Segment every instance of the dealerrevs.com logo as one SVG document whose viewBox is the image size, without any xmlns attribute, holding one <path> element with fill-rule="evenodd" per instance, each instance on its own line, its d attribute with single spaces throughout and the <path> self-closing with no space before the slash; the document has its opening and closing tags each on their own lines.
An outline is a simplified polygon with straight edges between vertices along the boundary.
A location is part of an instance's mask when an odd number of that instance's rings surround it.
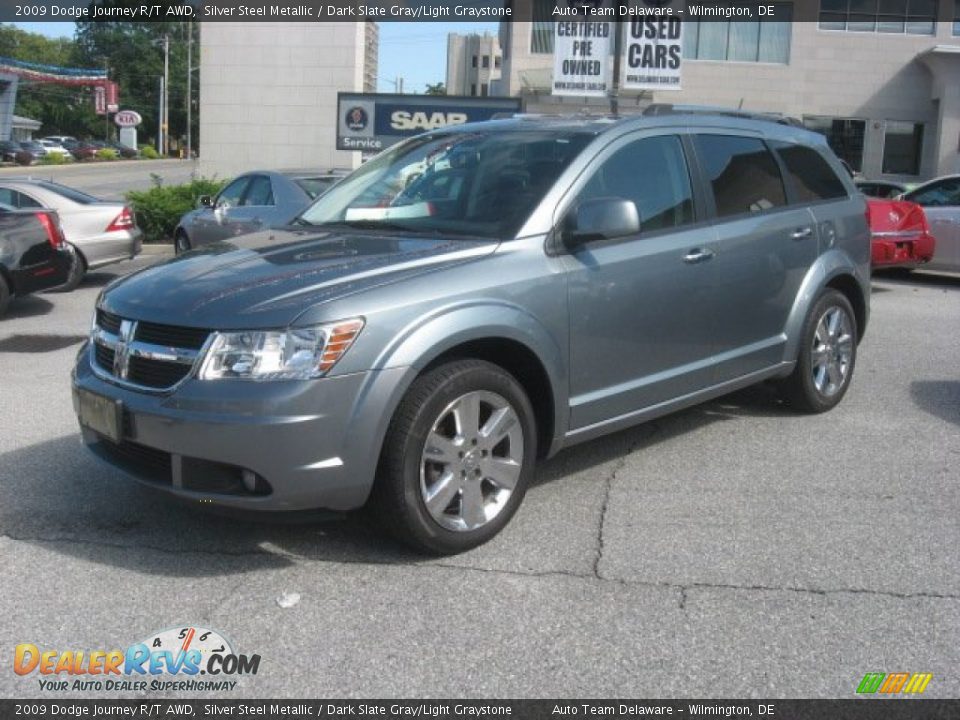
<svg viewBox="0 0 960 720">
<path fill-rule="evenodd" d="M 115 692 L 164 691 L 231 691 L 238 685 L 232 677 L 257 674 L 261 658 L 259 654 L 239 654 L 234 651 L 231 643 L 217 631 L 195 626 L 168 629 L 154 634 L 142 641 L 130 645 L 125 649 L 62 650 L 42 648 L 32 643 L 22 643 L 15 646 L 13 670 L 18 676 L 36 676 L 41 691 L 54 692 L 85 691 Z"/>
</svg>

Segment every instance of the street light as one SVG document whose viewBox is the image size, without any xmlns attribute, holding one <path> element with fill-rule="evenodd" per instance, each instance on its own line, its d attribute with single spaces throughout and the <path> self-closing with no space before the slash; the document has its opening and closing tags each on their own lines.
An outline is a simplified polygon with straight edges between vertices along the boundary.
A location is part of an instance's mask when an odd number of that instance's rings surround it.
<svg viewBox="0 0 960 720">
<path fill-rule="evenodd" d="M 164 72 L 161 82 L 159 105 L 159 129 L 157 143 L 157 147 L 158 151 L 162 157 L 166 156 L 168 149 L 168 99 L 169 77 L 169 35 L 165 34 L 162 41 L 157 40 L 152 43 L 158 46 L 162 43 L 164 54 Z"/>
</svg>

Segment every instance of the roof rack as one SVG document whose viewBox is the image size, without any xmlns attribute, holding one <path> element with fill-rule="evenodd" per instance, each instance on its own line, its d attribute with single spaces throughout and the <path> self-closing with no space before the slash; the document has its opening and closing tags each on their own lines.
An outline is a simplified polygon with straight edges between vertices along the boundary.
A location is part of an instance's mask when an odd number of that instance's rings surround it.
<svg viewBox="0 0 960 720">
<path fill-rule="evenodd" d="M 654 103 L 645 108 L 643 116 L 654 116 L 676 114 L 707 114 L 758 120 L 762 120 L 779 124 L 797 127 L 803 127 L 802 122 L 797 118 L 774 112 L 761 112 L 715 106 L 693 105 L 678 105 L 666 103 Z"/>
</svg>

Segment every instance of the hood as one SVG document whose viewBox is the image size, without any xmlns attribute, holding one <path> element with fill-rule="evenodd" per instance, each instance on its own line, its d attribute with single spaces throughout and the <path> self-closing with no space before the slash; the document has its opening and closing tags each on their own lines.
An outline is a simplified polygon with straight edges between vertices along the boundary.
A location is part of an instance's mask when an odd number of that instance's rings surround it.
<svg viewBox="0 0 960 720">
<path fill-rule="evenodd" d="M 309 229 L 285 229 L 260 232 L 209 245 L 120 279 L 105 290 L 99 306 L 119 316 L 167 324 L 217 329 L 285 327 L 310 306 L 447 267 L 476 260 L 495 251 L 497 241 L 458 238 L 454 240 L 413 234 L 386 235 L 350 230 L 332 232 Z"/>
</svg>

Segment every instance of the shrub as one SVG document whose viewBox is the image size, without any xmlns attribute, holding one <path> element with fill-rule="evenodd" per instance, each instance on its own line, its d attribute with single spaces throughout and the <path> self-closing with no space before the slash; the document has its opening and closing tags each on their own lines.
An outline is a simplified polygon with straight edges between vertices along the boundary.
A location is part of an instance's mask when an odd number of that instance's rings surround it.
<svg viewBox="0 0 960 720">
<path fill-rule="evenodd" d="M 96 151 L 96 158 L 99 160 L 107 160 L 105 161 L 117 160 L 119 156 L 118 152 L 112 148 L 102 148 Z"/>
<path fill-rule="evenodd" d="M 134 148 L 123 146 L 119 151 L 122 158 L 128 159 L 138 157 L 138 151 Z"/>
<path fill-rule="evenodd" d="M 155 178 L 155 187 L 145 191 L 134 191 L 127 193 L 126 197 L 131 204 L 147 242 L 164 242 L 172 240 L 173 233 L 181 216 L 196 207 L 197 199 L 202 195 L 215 195 L 224 186 L 226 181 L 208 178 L 199 178 L 186 184 L 165 186 L 159 183 L 159 178 Z"/>
<path fill-rule="evenodd" d="M 151 145 L 140 145 L 140 154 L 143 159 L 159 159 L 160 156 L 156 149 Z"/>
<path fill-rule="evenodd" d="M 44 165 L 62 165 L 69 162 L 69 156 L 59 153 L 48 153 L 40 159 L 39 164 Z"/>
</svg>

